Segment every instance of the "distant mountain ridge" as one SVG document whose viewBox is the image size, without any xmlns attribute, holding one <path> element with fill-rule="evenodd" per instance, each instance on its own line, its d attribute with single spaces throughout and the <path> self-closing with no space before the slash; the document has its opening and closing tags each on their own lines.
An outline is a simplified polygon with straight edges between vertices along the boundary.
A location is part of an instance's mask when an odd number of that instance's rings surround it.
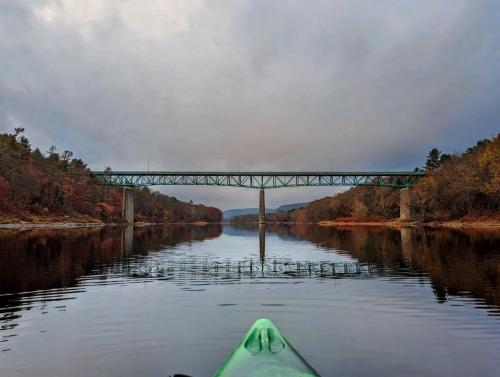
<svg viewBox="0 0 500 377">
<path fill-rule="evenodd" d="M 244 208 L 240 209 L 230 209 L 223 212 L 223 219 L 230 219 L 236 216 L 254 215 L 258 215 L 258 208 Z M 266 213 L 273 213 L 281 211 L 290 211 L 292 210 L 306 207 L 309 203 L 294 203 L 290 204 L 282 205 L 275 209 L 266 209 Z"/>
<path fill-rule="evenodd" d="M 278 207 L 275 211 L 275 212 L 284 211 L 289 211 L 297 209 L 304 208 L 310 203 L 306 202 L 304 203 L 296 203 L 283 205 Z"/>
<path fill-rule="evenodd" d="M 229 219 L 236 216 L 242 216 L 246 215 L 257 214 L 259 209 L 255 208 L 244 208 L 242 209 L 232 209 L 224 211 L 223 212 L 223 218 L 225 219 Z"/>
</svg>

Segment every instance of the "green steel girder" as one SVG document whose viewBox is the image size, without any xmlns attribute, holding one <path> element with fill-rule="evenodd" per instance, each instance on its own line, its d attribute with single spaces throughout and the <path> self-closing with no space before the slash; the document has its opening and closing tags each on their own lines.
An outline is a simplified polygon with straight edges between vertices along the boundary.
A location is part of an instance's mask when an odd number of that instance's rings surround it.
<svg viewBox="0 0 500 377">
<path fill-rule="evenodd" d="M 223 186 L 263 189 L 291 187 L 348 186 L 368 186 L 402 188 L 413 186 L 418 179 L 424 175 L 422 171 L 402 172 L 173 172 L 153 171 L 149 172 L 137 171 L 93 171 L 92 175 L 98 184 L 128 187 L 138 187 L 158 185 L 190 185 Z"/>
</svg>

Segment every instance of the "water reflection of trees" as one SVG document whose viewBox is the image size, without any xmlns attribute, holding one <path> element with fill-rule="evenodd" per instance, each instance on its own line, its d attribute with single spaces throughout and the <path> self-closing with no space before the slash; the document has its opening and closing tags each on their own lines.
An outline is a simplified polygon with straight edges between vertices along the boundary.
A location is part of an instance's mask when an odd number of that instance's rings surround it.
<svg viewBox="0 0 500 377">
<path fill-rule="evenodd" d="M 346 253 L 362 262 L 380 267 L 378 273 L 393 276 L 417 276 L 428 277 L 439 302 L 445 302 L 448 296 L 467 296 L 483 299 L 488 305 L 500 306 L 500 234 L 497 230 L 475 229 L 453 230 L 446 229 L 416 228 L 390 229 L 379 227 L 341 227 L 337 228 L 312 226 L 297 224 L 287 226 L 268 224 L 268 230 L 282 237 L 292 236 L 312 242 L 322 247 Z"/>
<path fill-rule="evenodd" d="M 378 227 L 334 228 L 291 224 L 286 225 L 268 224 L 266 228 L 251 225 L 239 227 L 260 234 L 260 256 L 263 261 L 265 257 L 265 240 L 262 236 L 270 232 L 284 239 L 301 239 L 315 244 L 323 248 L 348 255 L 358 260 L 360 265 L 375 266 L 377 275 L 392 277 L 410 277 L 430 282 L 439 302 L 445 302 L 449 296 L 465 296 L 482 300 L 497 310 L 500 305 L 500 235 L 497 231 L 426 229 L 405 228 L 401 230 Z M 114 271 L 132 271 L 131 276 L 147 264 L 148 252 L 169 248 L 181 243 L 217 237 L 223 232 L 220 225 L 206 226 L 173 226 L 124 228 L 31 230 L 27 231 L 0 230 L 0 310 L 7 318 L 20 308 L 20 302 L 26 302 L 27 298 L 49 290 L 55 299 L 59 288 L 77 287 L 82 290 L 82 279 L 88 275 L 101 275 L 103 279 Z M 181 273 L 196 275 L 206 270 L 213 275 L 213 270 L 206 268 L 220 262 L 214 260 L 205 266 L 206 261 L 192 262 Z M 310 267 L 300 266 L 299 273 L 295 272 L 283 261 L 287 274 L 297 276 L 309 271 Z M 320 264 L 319 272 L 311 275 L 321 277 L 328 274 Z M 239 273 L 249 273 L 242 268 Z M 273 264 L 268 270 L 273 273 Z M 250 266 L 250 275 L 255 272 Z M 238 274 L 238 261 L 232 261 L 236 264 Z"/>
<path fill-rule="evenodd" d="M 136 227 L 132 233 L 127 234 L 127 229 L 118 227 L 73 229 L 66 230 L 62 229 L 40 229 L 20 231 L 16 230 L 0 230 L 0 311 L 7 307 L 9 312 L 18 306 L 18 302 L 32 292 L 51 290 L 76 286 L 83 276 L 91 274 L 101 274 L 112 266 L 121 263 L 125 253 L 127 258 L 145 255 L 152 250 L 171 247 L 180 243 L 196 241 L 219 236 L 222 231 L 221 225 L 205 226 L 177 226 L 145 227 Z"/>
</svg>

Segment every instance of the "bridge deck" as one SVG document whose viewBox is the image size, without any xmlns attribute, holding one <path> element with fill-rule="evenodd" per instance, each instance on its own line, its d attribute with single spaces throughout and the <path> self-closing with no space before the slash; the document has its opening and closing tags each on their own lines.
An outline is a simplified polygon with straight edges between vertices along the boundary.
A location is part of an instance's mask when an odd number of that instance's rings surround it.
<svg viewBox="0 0 500 377">
<path fill-rule="evenodd" d="M 168 171 L 95 171 L 91 173 L 99 184 L 129 187 L 135 187 L 159 185 L 196 185 L 225 186 L 264 189 L 288 187 L 315 186 L 371 186 L 403 188 L 412 186 L 424 173 L 420 171 L 380 172 L 258 172 L 190 172 L 184 171 L 178 172 Z"/>
</svg>

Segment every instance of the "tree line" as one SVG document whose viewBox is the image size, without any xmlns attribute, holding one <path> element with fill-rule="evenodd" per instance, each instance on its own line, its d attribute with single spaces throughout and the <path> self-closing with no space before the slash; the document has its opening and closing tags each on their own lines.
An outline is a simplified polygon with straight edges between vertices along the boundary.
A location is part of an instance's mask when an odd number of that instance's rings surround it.
<svg viewBox="0 0 500 377">
<path fill-rule="evenodd" d="M 414 217 L 422 221 L 439 221 L 483 218 L 500 219 L 500 134 L 490 139 L 482 139 L 462 153 L 443 153 L 434 147 L 427 155 L 424 167 L 415 170 L 424 170 L 426 174 L 411 190 L 411 208 Z M 266 215 L 268 222 L 318 222 L 332 220 L 384 220 L 399 218 L 399 189 L 380 187 L 366 187 L 358 186 L 341 193 L 311 202 L 307 207 L 295 211 L 281 212 Z M 234 222 L 257 221 L 256 216 L 251 215 L 232 219 Z"/>
<path fill-rule="evenodd" d="M 121 188 L 97 185 L 93 182 L 90 171 L 84 161 L 74 157 L 72 152 L 67 150 L 59 154 L 53 145 L 44 153 L 37 148 L 33 149 L 22 128 L 16 128 L 13 134 L 5 133 L 0 134 L 0 220 L 5 221 L 17 219 L 30 221 L 38 217 L 43 218 L 65 216 L 89 221 L 122 222 L 122 193 Z M 135 189 L 135 221 L 154 222 L 221 222 L 223 213 L 217 208 L 183 202 L 177 199 L 146 188 Z"/>
</svg>

